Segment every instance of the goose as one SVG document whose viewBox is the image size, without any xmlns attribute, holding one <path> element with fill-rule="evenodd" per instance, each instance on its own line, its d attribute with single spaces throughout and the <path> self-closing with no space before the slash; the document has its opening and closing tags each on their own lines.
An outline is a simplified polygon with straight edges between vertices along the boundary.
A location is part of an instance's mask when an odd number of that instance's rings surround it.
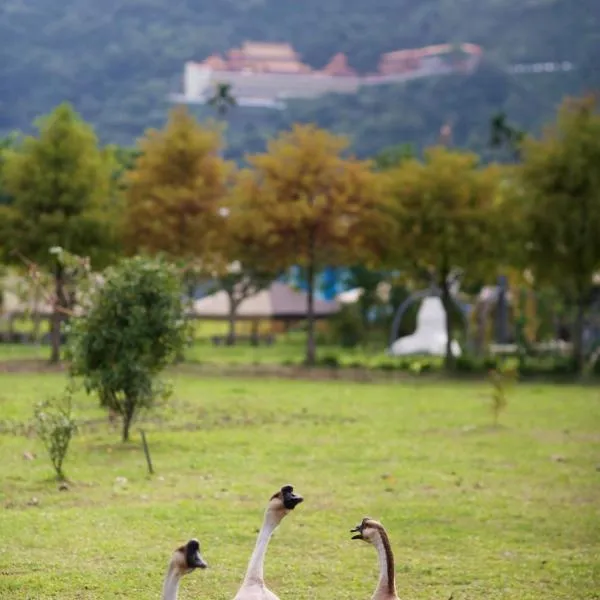
<svg viewBox="0 0 600 600">
<path fill-rule="evenodd" d="M 295 493 L 292 485 L 285 485 L 279 491 L 272 495 L 265 510 L 263 523 L 257 539 L 255 547 L 250 559 L 243 582 L 233 600 L 280 600 L 277 596 L 265 586 L 263 574 L 263 567 L 265 554 L 272 534 L 285 516 L 303 501 L 303 497 Z"/>
<path fill-rule="evenodd" d="M 385 529 L 381 523 L 366 516 L 358 526 L 349 531 L 356 534 L 351 538 L 365 541 L 374 545 L 378 553 L 380 569 L 379 581 L 371 600 L 398 600 L 395 584 L 394 558 L 391 548 L 389 538 Z"/>
<path fill-rule="evenodd" d="M 198 568 L 203 569 L 209 567 L 200 554 L 200 546 L 198 540 L 194 539 L 190 539 L 186 544 L 178 548 L 173 552 L 164 581 L 162 599 L 165 600 L 177 600 L 180 578 Z"/>
</svg>

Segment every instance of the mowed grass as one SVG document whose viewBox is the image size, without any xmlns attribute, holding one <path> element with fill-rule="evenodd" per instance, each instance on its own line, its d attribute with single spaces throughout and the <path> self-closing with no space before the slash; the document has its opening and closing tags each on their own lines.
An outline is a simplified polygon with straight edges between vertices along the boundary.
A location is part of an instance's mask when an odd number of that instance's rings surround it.
<svg viewBox="0 0 600 600">
<path fill-rule="evenodd" d="M 383 521 L 395 550 L 398 592 L 405 599 L 498 599 L 590 599 L 600 597 L 600 390 L 583 387 L 521 386 L 515 389 L 499 428 L 491 427 L 485 384 L 435 384 L 418 382 L 396 385 L 268 380 L 202 379 L 176 374 L 174 398 L 140 423 L 147 432 L 156 474 L 148 478 L 137 428 L 132 443 L 123 445 L 91 398 L 77 397 L 77 412 L 83 424 L 65 467 L 72 484 L 68 491 L 59 491 L 39 442 L 18 430 L 30 417 L 33 403 L 62 388 L 65 380 L 59 375 L 25 375 L 0 375 L 0 418 L 4 422 L 0 442 L 0 597 L 38 599 L 158 598 L 171 550 L 196 535 L 211 568 L 184 578 L 179 598 L 229 599 L 234 595 L 243 577 L 269 495 L 290 481 L 306 500 L 281 523 L 269 546 L 264 570 L 268 584 L 283 599 L 369 599 L 379 575 L 376 552 L 364 543 L 350 540 L 349 529 L 367 515 Z M 23 459 L 26 451 L 37 454 L 33 461 Z"/>
<path fill-rule="evenodd" d="M 240 342 L 234 346 L 215 346 L 209 340 L 203 339 L 197 340 L 186 349 L 184 355 L 186 362 L 217 366 L 234 365 L 300 365 L 305 359 L 305 344 L 304 337 L 300 335 L 278 337 L 276 342 L 270 346 L 265 345 L 253 346 L 247 342 Z M 15 360 L 25 360 L 29 359 L 46 360 L 50 357 L 50 346 L 41 344 L 0 344 L 0 362 Z M 382 342 L 379 350 L 343 349 L 339 346 L 329 345 L 319 345 L 318 350 L 318 356 L 335 355 L 341 362 L 366 361 L 370 359 L 385 358 L 385 346 Z"/>
<path fill-rule="evenodd" d="M 185 351 L 185 358 L 188 362 L 219 366 L 226 365 L 300 364 L 304 361 L 306 345 L 306 333 L 300 330 L 277 331 L 266 321 L 260 322 L 258 329 L 261 335 L 273 333 L 276 341 L 271 345 L 264 344 L 264 339 L 259 346 L 252 346 L 247 339 L 240 339 L 235 346 L 213 345 L 212 336 L 226 336 L 228 332 L 228 323 L 220 321 L 210 321 L 194 320 L 193 325 L 193 341 Z M 369 348 L 343 349 L 338 345 L 318 343 L 318 354 L 321 356 L 334 354 L 343 361 L 365 360 L 385 357 L 386 342 L 383 335 L 380 343 L 372 343 Z M 51 350 L 49 344 L 35 343 L 20 344 L 16 343 L 0 343 L 0 361 L 31 359 L 45 360 L 50 357 Z M 236 324 L 236 331 L 239 336 L 249 336 L 252 330 L 252 323 L 241 321 Z M 31 321 L 24 319 L 15 324 L 15 330 L 21 332 L 30 332 L 33 326 Z M 328 322 L 319 322 L 316 329 L 322 333 L 330 331 Z M 41 333 L 47 333 L 47 323 L 43 322 Z"/>
</svg>

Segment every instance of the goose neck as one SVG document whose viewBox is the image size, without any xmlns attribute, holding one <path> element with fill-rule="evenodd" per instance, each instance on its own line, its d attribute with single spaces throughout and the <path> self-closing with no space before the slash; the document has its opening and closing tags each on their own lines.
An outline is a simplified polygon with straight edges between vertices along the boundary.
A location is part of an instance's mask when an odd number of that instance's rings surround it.
<svg viewBox="0 0 600 600">
<path fill-rule="evenodd" d="M 380 531 L 375 539 L 374 544 L 378 553 L 380 572 L 378 585 L 375 593 L 374 598 L 397 598 L 395 583 L 395 571 L 394 558 L 388 536 L 384 531 Z"/>
<path fill-rule="evenodd" d="M 180 576 L 178 572 L 170 566 L 168 570 L 164 582 L 163 587 L 163 591 L 162 600 L 176 600 L 178 596 L 178 592 L 180 580 Z"/>
<path fill-rule="evenodd" d="M 255 547 L 249 562 L 245 578 L 245 583 L 264 583 L 264 560 L 267 548 L 271 537 L 279 522 L 269 510 L 267 510 L 257 539 Z"/>
</svg>

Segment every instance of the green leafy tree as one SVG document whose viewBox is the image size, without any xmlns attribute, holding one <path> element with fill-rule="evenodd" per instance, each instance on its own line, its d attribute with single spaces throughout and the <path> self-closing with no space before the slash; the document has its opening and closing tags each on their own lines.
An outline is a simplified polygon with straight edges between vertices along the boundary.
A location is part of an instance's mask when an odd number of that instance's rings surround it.
<svg viewBox="0 0 600 600">
<path fill-rule="evenodd" d="M 454 363 L 451 344 L 456 318 L 451 294 L 452 274 L 459 268 L 472 277 L 485 273 L 489 275 L 499 252 L 498 243 L 501 227 L 498 199 L 499 169 L 494 166 L 481 169 L 478 157 L 472 153 L 453 151 L 440 145 L 426 150 L 424 161 L 410 160 L 387 172 L 389 179 L 389 190 L 396 203 L 398 228 L 397 264 L 414 273 L 426 271 L 432 275 L 440 291 L 446 314 L 447 331 L 446 368 L 452 368 Z"/>
<path fill-rule="evenodd" d="M 415 157 L 413 145 L 409 144 L 401 144 L 385 148 L 378 153 L 374 158 L 374 163 L 377 170 L 384 171 L 390 168 L 396 167 L 404 161 Z"/>
<path fill-rule="evenodd" d="M 362 292 L 357 302 L 358 307 L 364 329 L 368 332 L 369 326 L 369 314 L 371 310 L 382 303 L 382 300 L 379 293 L 382 285 L 386 282 L 388 275 L 385 271 L 372 269 L 364 265 L 354 265 L 348 269 L 346 284 L 350 288 L 360 288 Z"/>
<path fill-rule="evenodd" d="M 584 322 L 593 287 L 593 277 L 600 269 L 600 117 L 597 97 L 590 96 L 565 101 L 559 110 L 556 122 L 547 128 L 540 139 L 528 139 L 524 142 L 522 164 L 518 166 L 513 210 L 521 217 L 524 263 L 531 268 L 537 282 L 551 284 L 564 291 L 576 308 L 573 357 L 579 370 L 583 368 L 585 355 L 583 341 Z"/>
<path fill-rule="evenodd" d="M 100 149 L 93 129 L 81 119 L 68 104 L 63 104 L 37 122 L 39 133 L 37 137 L 28 136 L 14 149 L 6 153 L 3 173 L 6 190 L 13 200 L 0 227 L 7 247 L 52 272 L 54 279 L 54 315 L 52 325 L 52 362 L 60 359 L 60 336 L 61 322 L 72 303 L 66 291 L 67 282 L 64 266 L 55 254 L 49 252 L 50 247 L 61 247 L 70 252 L 91 257 L 98 266 L 109 261 L 117 249 L 116 219 L 111 194 L 112 154 Z"/>
<path fill-rule="evenodd" d="M 181 296 L 179 272 L 175 266 L 160 259 L 133 257 L 105 270 L 105 283 L 91 296 L 91 307 L 85 315 L 73 322 L 69 346 L 72 377 L 82 377 L 87 393 L 97 393 L 102 406 L 122 416 L 123 421 L 122 440 L 129 441 L 131 423 L 141 410 L 151 408 L 157 398 L 166 397 L 170 388 L 159 379 L 160 372 L 170 363 L 185 344 L 187 333 Z"/>
<path fill-rule="evenodd" d="M 241 304 L 244 300 L 253 296 L 269 286 L 275 276 L 267 270 L 262 270 L 247 262 L 243 263 L 236 260 L 216 276 L 214 290 L 224 291 L 227 295 L 229 300 L 229 318 L 228 316 L 229 329 L 227 339 L 227 344 L 231 345 L 235 344 L 236 336 L 236 330 L 237 312 Z"/>
<path fill-rule="evenodd" d="M 231 84 L 225 83 L 217 83 L 212 96 L 208 99 L 208 104 L 214 108 L 220 118 L 224 118 L 232 108 L 234 108 L 237 104 L 232 92 L 232 88 Z"/>
<path fill-rule="evenodd" d="M 507 149 L 514 160 L 519 160 L 521 155 L 521 147 L 525 138 L 525 132 L 508 123 L 505 112 L 498 112 L 491 117 L 490 124 L 490 138 L 489 143 L 492 148 L 502 148 Z"/>
<path fill-rule="evenodd" d="M 9 152 L 12 149 L 16 146 L 18 139 L 17 133 L 12 133 L 3 138 L 0 138 L 0 205 L 7 205 L 11 204 L 13 200 L 12 196 L 7 193 L 3 179 L 3 170 L 5 161 L 5 157 Z"/>
</svg>

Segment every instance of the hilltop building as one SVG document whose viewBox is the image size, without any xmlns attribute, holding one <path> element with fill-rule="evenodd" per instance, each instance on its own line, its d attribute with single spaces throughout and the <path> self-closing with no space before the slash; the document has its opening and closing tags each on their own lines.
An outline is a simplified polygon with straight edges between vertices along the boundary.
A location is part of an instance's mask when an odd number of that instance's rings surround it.
<svg viewBox="0 0 600 600">
<path fill-rule="evenodd" d="M 329 93 L 356 94 L 361 86 L 390 84 L 420 77 L 441 75 L 459 71 L 468 72 L 476 68 L 482 55 L 482 48 L 473 44 L 450 45 L 446 44 L 417 49 L 400 50 L 383 54 L 380 58 L 377 72 L 361 75 L 352 68 L 345 54 L 338 53 L 321 69 L 314 69 L 301 61 L 300 56 L 289 43 L 246 42 L 239 48 L 230 49 L 225 56 L 213 54 L 201 62 L 190 61 L 185 64 L 183 82 L 183 93 L 172 97 L 172 101 L 188 103 L 204 103 L 209 99 L 217 83 L 229 83 L 239 104 L 279 108 L 283 108 L 285 100 L 292 98 L 313 98 Z"/>
</svg>

